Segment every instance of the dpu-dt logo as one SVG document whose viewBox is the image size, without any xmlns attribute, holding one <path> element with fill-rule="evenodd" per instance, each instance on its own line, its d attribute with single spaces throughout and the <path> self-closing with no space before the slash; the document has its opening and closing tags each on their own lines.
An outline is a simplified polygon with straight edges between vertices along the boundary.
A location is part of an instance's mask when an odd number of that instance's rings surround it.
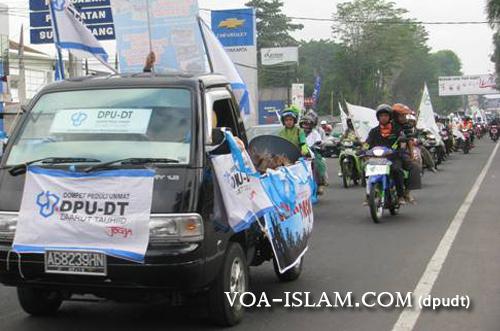
<svg viewBox="0 0 500 331">
<path fill-rule="evenodd" d="M 39 212 L 42 217 L 47 218 L 53 215 L 60 200 L 60 197 L 55 194 L 50 193 L 50 191 L 44 191 L 37 195 L 36 202 L 36 203 L 40 209 Z"/>
<path fill-rule="evenodd" d="M 82 125 L 84 121 L 88 118 L 88 115 L 82 112 L 77 112 L 79 113 L 75 113 L 71 116 L 71 120 L 72 122 L 74 127 L 78 127 Z"/>
</svg>

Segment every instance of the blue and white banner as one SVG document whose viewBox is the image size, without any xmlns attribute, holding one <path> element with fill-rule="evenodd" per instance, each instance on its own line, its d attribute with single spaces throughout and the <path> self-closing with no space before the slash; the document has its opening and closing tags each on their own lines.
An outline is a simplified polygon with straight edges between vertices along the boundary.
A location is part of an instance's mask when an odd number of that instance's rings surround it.
<svg viewBox="0 0 500 331">
<path fill-rule="evenodd" d="M 224 204 L 229 225 L 235 232 L 239 232 L 249 228 L 252 224 L 267 213 L 273 211 L 273 205 L 261 185 L 259 177 L 247 152 L 239 149 L 231 133 L 226 133 L 227 140 L 232 152 L 231 154 L 216 156 L 211 159 Z"/>
<path fill-rule="evenodd" d="M 149 225 L 155 172 L 151 170 L 121 170 L 84 173 L 45 169 L 38 167 L 30 167 L 27 173 L 16 233 L 12 249 L 19 253 L 43 253 L 47 250 L 55 250 L 101 252 L 107 255 L 125 259 L 139 263 L 143 262 L 149 241 Z"/>
<path fill-rule="evenodd" d="M 220 43 L 232 62 L 236 66 L 238 75 L 240 76 L 242 85 L 236 82 L 233 87 L 236 91 L 245 89 L 248 93 L 249 103 L 245 103 L 245 93 L 239 98 L 243 101 L 240 105 L 244 115 L 245 122 L 250 126 L 256 125 L 258 121 L 258 115 L 256 107 L 258 104 L 258 81 L 257 58 L 257 38 L 255 8 L 242 8 L 230 10 L 212 11 L 211 18 L 211 30 Z M 211 42 L 207 42 L 209 50 L 208 53 L 214 63 L 214 57 L 210 52 L 210 48 L 214 46 Z M 225 74 L 214 65 L 214 70 Z"/>
<path fill-rule="evenodd" d="M 107 66 L 110 67 L 107 63 L 108 59 L 108 55 L 99 42 L 85 25 L 75 17 L 75 10 L 71 6 L 69 0 L 51 0 L 50 5 L 53 30 L 55 34 L 55 38 L 56 46 L 62 49 L 69 49 L 76 57 L 83 58 L 95 57 L 102 63 Z"/>
<path fill-rule="evenodd" d="M 317 106 L 319 101 L 321 90 L 322 84 L 322 80 L 321 76 L 318 75 L 316 78 L 315 82 L 314 89 L 312 97 L 313 101 L 313 108 L 314 110 Z"/>
<path fill-rule="evenodd" d="M 155 51 L 156 59 L 154 70 L 158 73 L 166 73 L 174 71 L 188 72 L 198 74 L 207 72 L 205 51 L 198 21 L 198 0 L 112 0 L 112 8 L 117 37 L 117 47 L 119 54 L 120 73 L 135 73 L 142 72 L 147 56 L 151 51 Z"/>
<path fill-rule="evenodd" d="M 267 175 L 261 179 L 262 184 L 266 192 L 275 206 L 273 212 L 266 214 L 264 218 L 267 232 L 280 272 L 283 273 L 297 264 L 308 249 L 308 243 L 312 232 L 314 220 L 313 208 L 313 204 L 315 197 L 315 185 L 312 174 L 311 163 L 303 160 L 294 165 L 280 168 L 276 170 L 268 170 Z"/>
</svg>

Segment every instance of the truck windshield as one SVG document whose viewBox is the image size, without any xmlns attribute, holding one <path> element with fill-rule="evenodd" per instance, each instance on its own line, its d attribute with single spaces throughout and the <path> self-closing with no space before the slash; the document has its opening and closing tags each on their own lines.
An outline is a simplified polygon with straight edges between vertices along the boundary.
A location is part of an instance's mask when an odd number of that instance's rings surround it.
<svg viewBox="0 0 500 331">
<path fill-rule="evenodd" d="M 17 136 L 7 160 L 7 166 L 49 157 L 73 157 L 98 159 L 104 162 L 129 158 L 165 158 L 177 160 L 181 165 L 190 163 L 191 146 L 193 122 L 193 109 L 191 92 L 187 89 L 167 88 L 130 88 L 125 89 L 108 89 L 61 92 L 47 94 L 41 97 L 29 114 Z"/>
</svg>

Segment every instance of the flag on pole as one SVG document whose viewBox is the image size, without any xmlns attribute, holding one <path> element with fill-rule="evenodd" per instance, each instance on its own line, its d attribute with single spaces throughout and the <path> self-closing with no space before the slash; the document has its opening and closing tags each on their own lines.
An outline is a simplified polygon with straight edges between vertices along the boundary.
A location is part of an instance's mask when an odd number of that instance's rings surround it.
<svg viewBox="0 0 500 331">
<path fill-rule="evenodd" d="M 356 134 L 362 141 L 366 141 L 371 130 L 379 125 L 376 115 L 376 111 L 372 109 L 360 106 L 352 105 L 347 102 L 348 112 L 350 117 Z"/>
<path fill-rule="evenodd" d="M 344 133 L 349 129 L 348 122 L 348 116 L 344 110 L 340 102 L 339 105 L 341 121 L 343 129 L 343 133 Z"/>
<path fill-rule="evenodd" d="M 254 106 L 252 103 L 247 86 L 241 77 L 235 66 L 219 40 L 208 25 L 200 19 L 202 32 L 205 39 L 207 55 L 212 68 L 212 72 L 223 74 L 228 79 L 231 84 L 233 91 L 238 99 L 241 112 L 247 114 L 253 113 Z"/>
<path fill-rule="evenodd" d="M 417 129 L 428 129 L 436 136 L 436 140 L 440 143 L 442 142 L 441 138 L 440 131 L 435 120 L 435 115 L 432 104 L 429 91 L 427 85 L 425 84 L 421 102 L 420 104 L 417 125 Z"/>
<path fill-rule="evenodd" d="M 54 40 L 58 49 L 68 49 L 76 56 L 80 58 L 85 58 L 94 57 L 111 70 L 115 71 L 113 67 L 108 64 L 108 55 L 107 53 L 92 33 L 78 18 L 80 15 L 72 5 L 69 0 L 50 0 L 50 7 L 52 18 L 52 23 L 54 34 Z"/>
</svg>

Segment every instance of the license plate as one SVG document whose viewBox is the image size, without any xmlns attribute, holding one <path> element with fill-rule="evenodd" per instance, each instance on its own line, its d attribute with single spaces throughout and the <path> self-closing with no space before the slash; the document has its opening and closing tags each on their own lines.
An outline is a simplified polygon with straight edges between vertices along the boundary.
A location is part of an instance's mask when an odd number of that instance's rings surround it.
<svg viewBox="0 0 500 331">
<path fill-rule="evenodd" d="M 74 251 L 69 251 L 49 250 L 45 252 L 45 273 L 60 274 L 85 275 L 98 276 L 107 276 L 107 270 L 106 255 L 98 252 Z"/>
<path fill-rule="evenodd" d="M 365 172 L 366 176 L 386 175 L 390 174 L 390 166 L 388 165 L 367 165 L 366 168 Z"/>
</svg>

